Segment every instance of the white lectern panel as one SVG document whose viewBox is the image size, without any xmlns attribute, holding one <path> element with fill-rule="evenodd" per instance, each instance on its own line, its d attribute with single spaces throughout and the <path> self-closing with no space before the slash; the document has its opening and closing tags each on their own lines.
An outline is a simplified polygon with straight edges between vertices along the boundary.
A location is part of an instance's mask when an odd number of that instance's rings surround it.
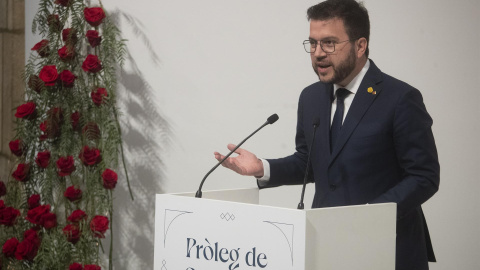
<svg viewBox="0 0 480 270">
<path fill-rule="evenodd" d="M 304 242 L 305 228 L 305 212 L 293 210 L 242 203 L 238 203 L 171 195 L 157 195 L 156 208 L 155 253 L 154 270 L 172 270 L 183 269 L 187 270 L 242 269 L 304 269 L 304 263 L 305 246 Z"/>
<path fill-rule="evenodd" d="M 395 204 L 384 204 L 301 210 L 257 205 L 259 193 L 257 188 L 236 190 L 204 192 L 204 198 L 193 198 L 194 194 L 156 195 L 154 270 L 232 270 L 236 269 L 309 270 L 338 269 L 393 270 L 395 263 L 395 225 L 396 219 Z"/>
</svg>

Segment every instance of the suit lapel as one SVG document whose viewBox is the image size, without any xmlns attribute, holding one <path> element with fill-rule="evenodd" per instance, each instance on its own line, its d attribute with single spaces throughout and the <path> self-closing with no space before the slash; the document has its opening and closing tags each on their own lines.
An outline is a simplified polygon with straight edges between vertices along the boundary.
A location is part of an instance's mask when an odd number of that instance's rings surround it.
<svg viewBox="0 0 480 270">
<path fill-rule="evenodd" d="M 319 133 L 317 137 L 317 140 L 320 139 L 324 142 L 321 143 L 324 144 L 327 150 L 329 149 L 330 141 L 330 134 L 331 114 L 331 110 L 333 94 L 333 84 L 326 85 L 326 90 L 320 105 L 318 109 L 318 114 L 321 118 L 320 119 Z"/>
<path fill-rule="evenodd" d="M 318 116 L 320 121 L 317 130 L 313 149 L 311 149 L 312 160 L 318 160 L 327 158 L 330 153 L 329 142 L 331 104 L 332 104 L 331 98 L 333 94 L 333 84 L 324 84 L 319 82 L 319 88 L 315 90 L 315 95 L 310 97 L 310 105 L 311 115 L 309 118 L 314 119 Z M 303 124 L 311 127 L 311 120 L 306 120 L 308 121 Z M 305 128 L 306 132 L 312 132 L 311 128 Z M 309 140 L 307 143 L 310 147 L 312 147 Z"/>
<path fill-rule="evenodd" d="M 370 67 L 362 81 L 351 105 L 339 134 L 336 144 L 333 148 L 332 154 L 329 161 L 329 166 L 332 163 L 341 151 L 355 129 L 377 96 L 382 90 L 379 84 L 381 82 L 382 76 L 380 71 L 370 59 Z M 373 91 L 370 93 L 368 89 L 371 87 Z M 372 92 L 375 91 L 375 94 Z"/>
</svg>

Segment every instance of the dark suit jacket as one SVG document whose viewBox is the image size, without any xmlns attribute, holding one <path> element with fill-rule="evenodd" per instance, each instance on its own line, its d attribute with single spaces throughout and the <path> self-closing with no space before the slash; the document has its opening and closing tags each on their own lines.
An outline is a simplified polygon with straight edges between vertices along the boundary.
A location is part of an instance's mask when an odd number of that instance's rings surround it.
<svg viewBox="0 0 480 270">
<path fill-rule="evenodd" d="M 333 85 L 317 82 L 304 89 L 299 99 L 296 141 L 296 152 L 292 155 L 284 158 L 268 160 L 271 167 L 271 176 L 268 187 L 302 183 L 306 166 L 308 152 L 312 145 L 313 127 L 312 122 L 319 117 L 320 121 L 311 155 L 311 181 L 315 182 L 316 190 L 312 207 L 316 208 L 374 203 L 393 202 L 397 203 L 396 270 L 428 269 L 428 260 L 435 261 L 428 230 L 421 207 L 439 188 L 439 166 L 436 148 L 431 128 L 432 120 L 425 108 L 421 94 L 417 89 L 380 71 L 370 59 L 370 67 L 361 83 L 346 117 L 335 146 L 330 154 L 329 137 Z M 373 88 L 374 93 L 367 92 L 369 87 Z"/>
</svg>

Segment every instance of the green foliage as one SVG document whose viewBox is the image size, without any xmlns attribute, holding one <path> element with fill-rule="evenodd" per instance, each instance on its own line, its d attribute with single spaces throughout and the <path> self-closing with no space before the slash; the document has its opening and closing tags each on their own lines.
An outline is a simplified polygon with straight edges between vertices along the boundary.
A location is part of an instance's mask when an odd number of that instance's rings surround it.
<svg viewBox="0 0 480 270">
<path fill-rule="evenodd" d="M 75 262 L 82 264 L 100 264 L 99 257 L 102 247 L 101 238 L 96 237 L 90 227 L 91 219 L 98 215 L 107 217 L 111 221 L 113 211 L 112 192 L 103 185 L 102 174 L 106 169 L 117 170 L 122 153 L 122 143 L 116 105 L 117 70 L 124 62 L 125 46 L 120 37 L 120 32 L 107 15 L 98 26 L 91 26 L 86 20 L 84 14 L 86 3 L 81 0 L 42 0 L 32 25 L 32 32 L 40 34 L 42 38 L 48 40 L 48 54 L 42 56 L 39 50 L 31 52 L 22 77 L 25 83 L 26 100 L 34 102 L 36 106 L 35 113 L 28 117 L 17 119 L 16 134 L 12 141 L 20 139 L 23 143 L 23 154 L 18 157 L 11 172 L 16 170 L 18 164 L 29 164 L 30 169 L 26 181 L 22 182 L 11 177 L 7 183 L 7 194 L 2 198 L 5 207 L 12 207 L 21 211 L 13 226 L 0 225 L 0 245 L 14 237 L 21 243 L 24 239 L 24 232 L 34 227 L 40 240 L 36 255 L 31 259 L 19 259 L 0 253 L 0 269 L 68 269 L 69 265 Z M 56 226 L 49 228 L 45 225 L 34 224 L 26 219 L 30 210 L 27 201 L 34 194 L 40 194 L 40 205 L 50 205 L 50 213 L 56 214 Z M 41 69 L 49 65 L 55 65 L 59 75 L 64 70 L 70 70 L 76 77 L 72 87 L 68 87 L 58 78 L 52 86 L 46 86 L 42 79 L 39 88 L 32 80 L 39 76 Z M 88 166 L 80 159 L 80 154 L 85 146 L 100 150 L 101 159 Z M 87 72 L 82 69 L 82 65 L 88 55 L 97 55 L 103 68 L 96 72 Z M 61 175 L 57 162 L 61 157 L 73 156 L 75 170 L 67 175 Z M 82 233 L 77 243 L 72 243 L 62 229 L 68 224 L 75 224 Z M 80 188 L 83 192 L 80 200 L 72 202 L 63 195 L 69 186 Z M 86 38 L 87 30 L 97 30 L 102 40 L 98 46 L 92 47 Z M 50 151 L 50 159 L 45 169 L 35 162 L 38 154 L 43 151 Z M 77 209 L 83 210 L 87 214 L 87 218 L 77 223 L 66 220 Z M 65 45 L 75 52 L 73 59 L 67 60 L 61 58 L 58 51 Z M 91 94 L 98 88 L 105 88 L 107 95 L 100 95 L 96 105 Z M 68 28 L 76 30 L 63 41 L 62 30 Z M 76 128 L 73 123 L 72 117 L 77 111 L 80 115 Z M 52 23 L 52 15 L 58 15 L 58 23 Z M 111 268 L 111 249 L 109 267 Z"/>
</svg>

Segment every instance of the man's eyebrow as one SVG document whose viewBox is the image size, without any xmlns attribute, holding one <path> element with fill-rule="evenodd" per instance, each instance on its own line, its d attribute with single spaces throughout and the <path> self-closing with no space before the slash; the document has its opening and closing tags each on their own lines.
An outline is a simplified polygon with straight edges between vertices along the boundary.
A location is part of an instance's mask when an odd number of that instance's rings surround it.
<svg viewBox="0 0 480 270">
<path fill-rule="evenodd" d="M 334 36 L 328 36 L 323 38 L 319 41 L 326 40 L 338 40 L 338 38 Z M 315 38 L 309 37 L 309 40 L 311 40 L 318 41 L 314 39 Z"/>
</svg>

